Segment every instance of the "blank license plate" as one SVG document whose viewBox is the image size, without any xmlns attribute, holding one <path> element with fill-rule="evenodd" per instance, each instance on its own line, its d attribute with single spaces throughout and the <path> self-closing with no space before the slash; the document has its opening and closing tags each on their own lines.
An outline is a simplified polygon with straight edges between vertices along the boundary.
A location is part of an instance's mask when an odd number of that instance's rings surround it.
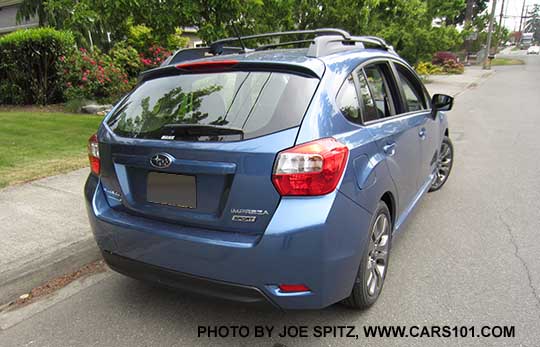
<svg viewBox="0 0 540 347">
<path fill-rule="evenodd" d="M 152 172 L 148 174 L 147 187 L 147 201 L 154 203 L 176 207 L 193 209 L 196 208 L 196 180 L 194 176 Z"/>
</svg>

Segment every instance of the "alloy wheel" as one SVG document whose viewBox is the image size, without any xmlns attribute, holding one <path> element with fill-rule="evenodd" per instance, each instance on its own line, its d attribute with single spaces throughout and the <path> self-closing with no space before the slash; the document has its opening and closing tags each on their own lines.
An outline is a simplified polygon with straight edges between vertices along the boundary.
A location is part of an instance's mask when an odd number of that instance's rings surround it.
<svg viewBox="0 0 540 347">
<path fill-rule="evenodd" d="M 439 157 L 437 163 L 437 168 L 433 182 L 430 190 L 436 190 L 440 188 L 446 181 L 449 175 L 452 166 L 453 156 L 452 148 L 447 142 L 443 142 L 440 149 L 439 153 Z"/>
<path fill-rule="evenodd" d="M 373 297 L 378 295 L 382 287 L 388 262 L 390 233 L 390 223 L 387 216 L 384 214 L 380 214 L 377 218 L 374 224 L 370 235 L 370 239 L 367 264 L 365 283 L 368 295 Z"/>
</svg>

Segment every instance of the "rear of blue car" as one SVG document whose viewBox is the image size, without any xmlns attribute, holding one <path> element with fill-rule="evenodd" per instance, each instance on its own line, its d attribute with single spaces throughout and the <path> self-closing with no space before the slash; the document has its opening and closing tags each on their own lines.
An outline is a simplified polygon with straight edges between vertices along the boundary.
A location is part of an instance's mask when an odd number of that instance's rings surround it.
<svg viewBox="0 0 540 347">
<path fill-rule="evenodd" d="M 113 269 L 130 276 L 200 293 L 245 302 L 265 301 L 284 309 L 325 307 L 349 296 L 360 262 L 360 251 L 365 243 L 371 215 L 341 192 L 339 187 L 349 164 L 349 148 L 331 136 L 297 144 L 297 136 L 307 113 L 324 113 L 320 103 L 314 103 L 326 67 L 320 60 L 306 58 L 292 63 L 262 62 L 253 57 L 242 60 L 213 59 L 162 68 L 144 75 L 139 86 L 118 104 L 106 118 L 95 136 L 90 139 L 89 150 L 92 170 L 85 187 L 88 212 L 94 235 L 106 261 Z"/>
</svg>

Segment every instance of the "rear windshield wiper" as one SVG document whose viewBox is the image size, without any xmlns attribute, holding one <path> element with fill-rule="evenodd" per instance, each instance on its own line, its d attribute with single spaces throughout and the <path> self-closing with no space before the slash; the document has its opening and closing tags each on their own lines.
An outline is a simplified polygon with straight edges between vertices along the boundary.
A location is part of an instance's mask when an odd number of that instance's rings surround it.
<svg viewBox="0 0 540 347">
<path fill-rule="evenodd" d="M 184 136 L 195 136 L 230 135 L 240 135 L 243 140 L 244 138 L 244 131 L 239 128 L 229 127 L 217 125 L 205 124 L 167 124 L 163 126 L 163 135 Z"/>
</svg>

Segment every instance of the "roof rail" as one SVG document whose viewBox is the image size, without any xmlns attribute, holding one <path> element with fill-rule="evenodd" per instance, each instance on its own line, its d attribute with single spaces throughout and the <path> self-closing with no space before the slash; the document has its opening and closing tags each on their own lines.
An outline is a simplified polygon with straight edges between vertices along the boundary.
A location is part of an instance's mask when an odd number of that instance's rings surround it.
<svg viewBox="0 0 540 347">
<path fill-rule="evenodd" d="M 393 48 L 392 46 L 387 44 L 385 40 L 379 37 L 373 36 L 360 36 L 358 37 L 353 37 L 353 40 L 356 40 L 363 43 L 374 44 L 372 45 L 378 46 L 387 50 L 392 50 L 393 52 Z"/>
<path fill-rule="evenodd" d="M 259 51 L 266 50 L 279 47 L 291 45 L 296 45 L 304 43 L 309 43 L 313 42 L 313 38 L 308 40 L 302 40 L 290 41 L 282 42 L 271 44 L 259 46 L 255 49 L 255 51 Z"/>
<path fill-rule="evenodd" d="M 253 39 L 263 38 L 284 36 L 291 35 L 297 35 L 312 34 L 316 36 L 333 35 L 337 35 L 341 36 L 345 41 L 351 38 L 350 34 L 344 30 L 331 28 L 320 28 L 322 29 L 288 31 L 259 34 L 246 36 L 232 37 L 218 40 L 211 43 L 210 46 L 211 52 L 217 54 L 221 54 L 222 49 L 224 44 L 232 42 L 248 40 Z"/>
<path fill-rule="evenodd" d="M 321 28 L 323 29 L 289 31 L 268 33 L 246 36 L 232 37 L 218 40 L 211 43 L 209 47 L 192 48 L 182 49 L 176 52 L 167 59 L 162 65 L 177 64 L 184 61 L 199 59 L 211 56 L 250 52 L 270 49 L 283 46 L 310 43 L 307 56 L 312 57 L 319 57 L 354 48 L 362 48 L 366 45 L 374 46 L 394 53 L 393 47 L 389 45 L 381 38 L 373 36 L 352 36 L 344 30 L 331 28 Z M 224 45 L 229 43 L 253 39 L 286 36 L 289 35 L 316 35 L 311 39 L 302 39 L 291 41 L 273 43 L 253 48 L 235 47 L 229 47 Z"/>
<path fill-rule="evenodd" d="M 355 36 L 345 39 L 335 35 L 333 36 L 326 36 L 316 37 L 313 41 L 308 50 L 307 56 L 312 57 L 319 57 L 355 48 L 364 48 L 366 44 L 368 45 L 375 46 L 381 49 L 394 53 L 393 47 L 389 45 L 381 38 L 370 36 Z"/>
</svg>

